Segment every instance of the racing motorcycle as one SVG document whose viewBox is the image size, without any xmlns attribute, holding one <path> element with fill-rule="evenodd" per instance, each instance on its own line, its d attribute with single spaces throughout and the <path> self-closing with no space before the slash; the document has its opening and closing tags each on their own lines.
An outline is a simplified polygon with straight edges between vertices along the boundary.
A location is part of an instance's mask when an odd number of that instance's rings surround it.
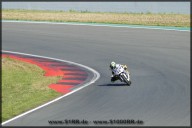
<svg viewBox="0 0 192 128">
<path fill-rule="evenodd" d="M 114 75 L 118 77 L 121 82 L 125 82 L 129 87 L 131 85 L 130 74 L 128 71 L 124 70 L 125 69 L 121 66 L 114 71 Z"/>
</svg>

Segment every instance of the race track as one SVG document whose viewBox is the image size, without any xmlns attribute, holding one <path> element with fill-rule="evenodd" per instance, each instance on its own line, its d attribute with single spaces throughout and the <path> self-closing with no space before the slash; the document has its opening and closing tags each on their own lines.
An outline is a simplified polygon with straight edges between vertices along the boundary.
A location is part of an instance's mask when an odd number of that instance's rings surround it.
<svg viewBox="0 0 192 128">
<path fill-rule="evenodd" d="M 45 56 L 67 60 L 82 64 L 91 67 L 100 73 L 100 79 L 94 83 L 83 89 L 58 101 L 6 124 L 4 125 L 13 126 L 50 126 L 48 120 L 59 120 L 72 119 L 87 120 L 91 122 L 89 125 L 94 125 L 93 120 L 128 119 L 141 120 L 145 123 L 141 126 L 190 126 L 190 32 L 156 30 L 132 28 L 123 28 L 91 26 L 69 25 L 32 24 L 22 23 L 8 23 L 2 22 L 2 49 L 5 50 Z M 119 82 L 111 84 L 110 79 L 111 73 L 109 69 L 109 65 L 112 60 L 122 64 L 127 64 L 131 74 L 132 86 L 124 86 Z"/>
</svg>

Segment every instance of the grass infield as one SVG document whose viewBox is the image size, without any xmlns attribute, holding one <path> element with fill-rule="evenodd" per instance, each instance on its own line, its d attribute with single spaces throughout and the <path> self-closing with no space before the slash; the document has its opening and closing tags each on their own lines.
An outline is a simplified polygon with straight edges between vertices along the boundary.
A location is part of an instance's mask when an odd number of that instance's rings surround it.
<svg viewBox="0 0 192 128">
<path fill-rule="evenodd" d="M 6 57 L 7 58 L 2 58 L 2 121 L 5 121 L 24 112 L 34 108 L 60 96 L 62 95 L 58 93 L 48 87 L 48 85 L 52 83 L 56 83 L 60 78 L 61 77 L 47 77 L 43 76 L 44 72 L 41 68 L 35 65 L 27 63 Z"/>
<path fill-rule="evenodd" d="M 112 13 L 98 12 L 78 11 L 72 11 L 74 10 L 66 11 L 50 11 L 30 10 L 9 10 L 3 9 L 2 12 L 2 19 L 5 20 L 19 20 L 40 21 L 44 21 L 65 22 L 74 22 L 93 23 L 97 23 L 118 24 L 138 25 L 155 26 L 161 26 L 182 27 L 190 27 L 190 15 L 188 14 L 169 14 L 163 13 L 153 14 L 149 12 L 147 13 Z"/>
</svg>

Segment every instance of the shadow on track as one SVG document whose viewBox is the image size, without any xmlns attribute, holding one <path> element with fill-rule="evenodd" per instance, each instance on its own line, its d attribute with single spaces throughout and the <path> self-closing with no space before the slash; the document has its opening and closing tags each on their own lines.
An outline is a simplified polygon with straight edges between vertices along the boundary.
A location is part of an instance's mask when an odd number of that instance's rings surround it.
<svg viewBox="0 0 192 128">
<path fill-rule="evenodd" d="M 114 83 L 112 84 L 108 84 L 96 85 L 99 86 L 128 86 L 126 84 L 122 83 Z"/>
</svg>

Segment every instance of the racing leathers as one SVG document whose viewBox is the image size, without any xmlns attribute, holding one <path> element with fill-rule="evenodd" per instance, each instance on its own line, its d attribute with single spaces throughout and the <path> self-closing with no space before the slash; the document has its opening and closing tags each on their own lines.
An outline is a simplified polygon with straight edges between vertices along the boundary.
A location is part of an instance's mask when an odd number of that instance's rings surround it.
<svg viewBox="0 0 192 128">
<path fill-rule="evenodd" d="M 125 70 L 128 72 L 127 65 L 116 64 L 116 67 L 113 69 L 111 69 L 112 73 L 111 80 L 111 82 L 114 82 L 120 78 L 116 75 L 115 76 L 115 72 L 114 74 L 115 70 L 116 70 L 120 67 L 118 66 L 122 66 L 124 69 Z"/>
</svg>

